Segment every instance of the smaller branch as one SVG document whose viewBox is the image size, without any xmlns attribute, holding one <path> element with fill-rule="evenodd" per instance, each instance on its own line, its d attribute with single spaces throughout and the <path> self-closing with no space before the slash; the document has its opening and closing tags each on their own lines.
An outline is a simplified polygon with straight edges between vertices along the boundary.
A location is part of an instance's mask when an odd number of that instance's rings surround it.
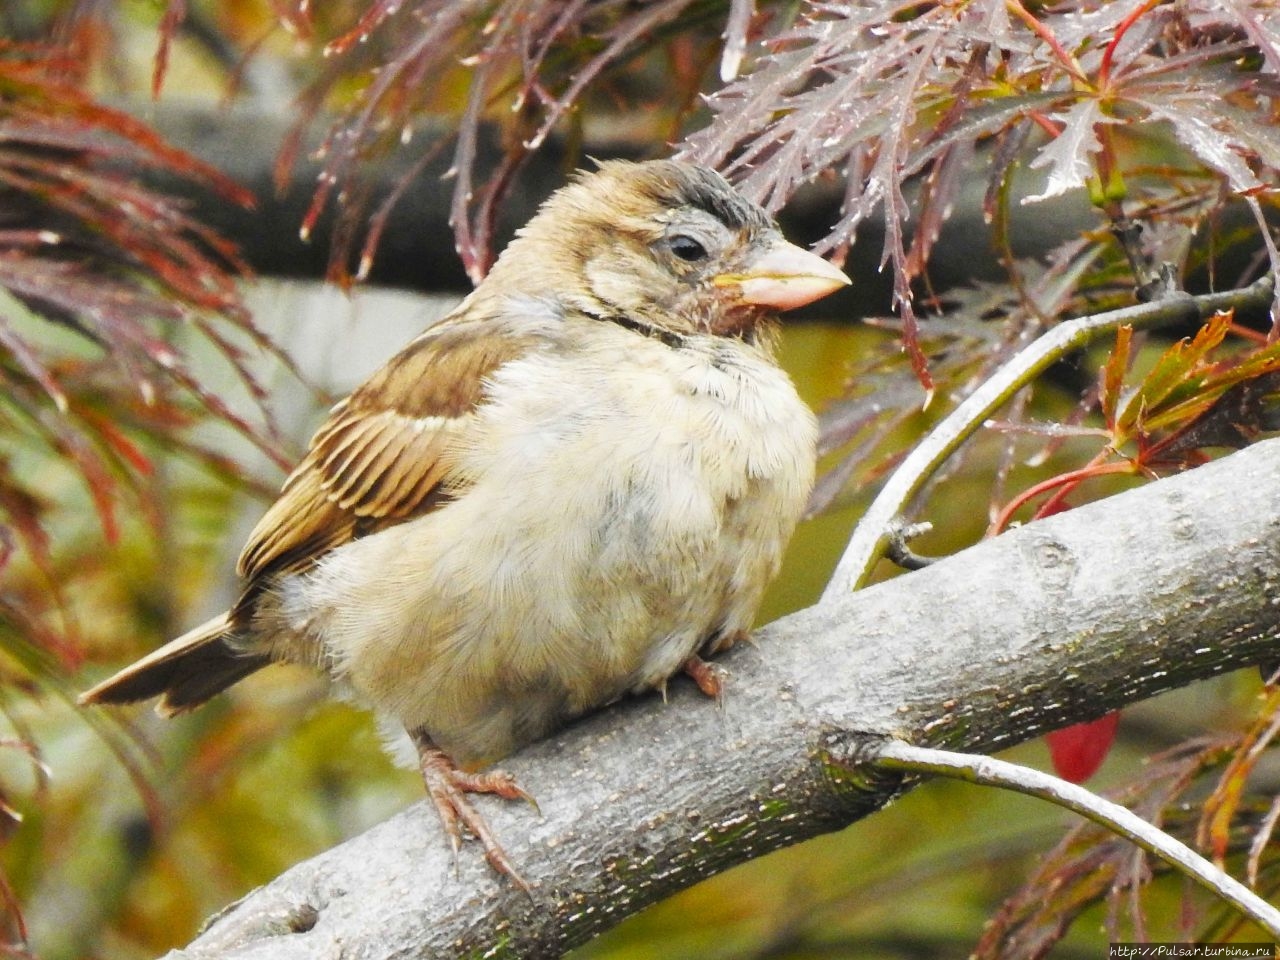
<svg viewBox="0 0 1280 960">
<path fill-rule="evenodd" d="M 1272 937 L 1280 939 L 1280 912 L 1241 883 L 1219 869 L 1179 841 L 1122 806 L 1099 796 L 1084 788 L 1039 771 L 989 757 L 915 746 L 900 740 L 888 740 L 878 747 L 873 762 L 890 769 L 947 776 L 977 784 L 1000 787 L 1043 799 L 1073 811 L 1131 841 L 1205 887 L 1265 929 Z"/>
<path fill-rule="evenodd" d="M 1280 795 L 1273 799 L 1270 807 L 1260 823 L 1249 850 L 1247 862 L 1246 873 L 1250 883 L 1256 886 L 1263 852 L 1271 839 L 1280 816 Z"/>
<path fill-rule="evenodd" d="M 1141 222 L 1131 219 L 1118 209 L 1111 219 L 1111 232 L 1119 244 L 1128 262 L 1135 285 L 1140 291 L 1151 278 L 1151 262 L 1142 249 L 1141 238 L 1143 228 Z M 1158 298 L 1144 297 L 1139 294 L 1139 299 L 1144 302 Z"/>
<path fill-rule="evenodd" d="M 934 525 L 927 521 L 909 524 L 896 520 L 891 526 L 886 547 L 886 557 L 901 568 L 911 571 L 923 569 L 933 563 L 935 558 L 924 556 L 913 551 L 908 544 L 911 540 L 932 531 Z"/>
<path fill-rule="evenodd" d="M 1169 261 L 1153 266 L 1152 259 L 1143 250 L 1141 239 L 1143 223 L 1133 220 L 1125 215 L 1119 201 L 1111 201 L 1107 207 L 1112 222 L 1111 231 L 1119 243 L 1129 264 L 1135 286 L 1135 294 L 1139 302 L 1151 302 L 1176 297 L 1180 291 L 1175 268 Z"/>
<path fill-rule="evenodd" d="M 893 522 L 906 511 L 913 498 L 955 450 L 1020 389 L 1067 354 L 1126 324 L 1143 330 L 1207 317 L 1227 309 L 1270 309 L 1274 292 L 1274 278 L 1269 274 L 1243 289 L 1197 296 L 1178 295 L 1161 300 L 1063 322 L 1024 349 L 969 396 L 911 451 L 881 490 L 860 521 L 823 594 L 823 603 L 864 585 L 888 544 Z"/>
</svg>

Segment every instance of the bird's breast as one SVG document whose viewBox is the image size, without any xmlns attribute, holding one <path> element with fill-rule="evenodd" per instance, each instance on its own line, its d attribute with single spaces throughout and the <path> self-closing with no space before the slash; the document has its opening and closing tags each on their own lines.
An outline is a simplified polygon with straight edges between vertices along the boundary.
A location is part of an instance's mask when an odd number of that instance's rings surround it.
<svg viewBox="0 0 1280 960">
<path fill-rule="evenodd" d="M 410 726 L 424 725 L 444 748 L 464 757 L 494 757 L 542 734 L 560 720 L 635 689 L 663 682 L 713 632 L 749 629 L 766 582 L 772 577 L 812 484 L 816 426 L 785 375 L 763 354 L 741 342 L 702 337 L 680 349 L 615 327 L 564 349 L 532 352 L 493 373 L 475 424 L 453 453 L 458 494 L 445 508 L 341 548 L 310 575 L 302 602 L 338 669 L 360 692 Z"/>
</svg>

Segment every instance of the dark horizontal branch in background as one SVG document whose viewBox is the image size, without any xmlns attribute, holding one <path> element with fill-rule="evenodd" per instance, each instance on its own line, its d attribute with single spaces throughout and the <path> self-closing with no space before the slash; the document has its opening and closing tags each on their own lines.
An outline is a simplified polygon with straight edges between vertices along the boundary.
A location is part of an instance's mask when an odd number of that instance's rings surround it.
<svg viewBox="0 0 1280 960">
<path fill-rule="evenodd" d="M 473 844 L 464 849 L 457 871 L 434 814 L 424 803 L 290 871 L 226 911 L 188 948 L 169 957 L 233 958 L 555 956 L 649 904 L 737 863 L 814 835 L 844 827 L 878 809 L 905 787 L 901 779 L 861 763 L 885 737 L 976 752 L 993 751 L 1224 671 L 1275 659 L 1280 623 L 1280 441 L 1267 441 L 1196 470 L 1010 532 L 923 570 L 797 613 L 759 632 L 758 647 L 742 646 L 723 659 L 732 677 L 722 710 L 677 680 L 667 705 L 655 696 L 627 701 L 517 755 L 504 764 L 540 800 L 542 818 L 520 804 L 478 801 L 534 892 L 529 898 L 492 874 Z"/>
<path fill-rule="evenodd" d="M 159 185 L 191 200 L 200 219 L 239 244 L 251 266 L 260 274 L 321 280 L 327 272 L 334 216 L 326 211 L 306 242 L 299 233 L 310 206 L 320 166 L 311 156 L 325 127 L 317 122 L 298 158 L 287 188 L 278 192 L 274 177 L 277 156 L 296 119 L 290 115 L 238 106 L 222 110 L 161 103 L 140 112 L 167 140 L 210 163 L 252 191 L 259 200 L 255 209 L 245 210 L 193 192 L 190 183 L 162 177 Z M 388 222 L 370 280 L 375 283 L 424 291 L 467 290 L 470 286 L 454 248 L 449 218 L 452 181 L 442 179 L 452 159 L 446 148 L 420 174 L 401 197 Z M 565 161 L 557 145 L 553 144 L 529 162 L 526 175 L 529 191 L 513 198 L 503 211 L 500 235 L 506 239 L 562 181 Z M 404 149 L 384 161 L 369 164 L 362 172 L 371 185 L 370 216 L 426 147 L 430 135 L 422 132 L 413 142 L 413 150 Z M 497 144 L 486 140 L 480 150 L 481 158 L 496 158 Z"/>
<path fill-rule="evenodd" d="M 300 240 L 299 229 L 310 203 L 319 166 L 302 150 L 288 190 L 277 194 L 272 176 L 278 152 L 295 118 L 244 106 L 220 110 L 163 103 L 138 105 L 136 112 L 176 144 L 217 167 L 251 189 L 260 200 L 256 210 L 247 211 L 197 195 L 191 197 L 201 218 L 240 244 L 253 267 L 261 274 L 318 279 L 324 276 L 329 255 L 332 215 L 325 214 L 308 242 Z M 423 291 L 466 290 L 470 288 L 453 245 L 449 216 L 452 181 L 442 179 L 453 153 L 447 148 L 412 182 L 390 216 L 370 280 L 375 283 Z M 986 178 L 970 177 L 932 254 L 928 271 L 934 291 L 979 280 L 1002 281 L 1007 278 L 992 247 L 974 239 L 991 234 L 982 209 Z M 660 145 L 634 143 L 625 139 L 591 140 L 581 146 L 581 155 L 568 155 L 564 143 L 553 136 L 529 161 L 517 188 L 503 205 L 497 235 L 502 246 L 574 167 L 589 163 L 585 157 L 638 159 L 666 152 Z M 854 281 L 852 288 L 808 310 L 814 315 L 850 317 L 891 314 L 892 278 L 880 268 L 884 224 L 876 216 L 863 223 L 846 269 Z M 1080 190 L 1044 202 L 1012 205 L 1010 227 L 1017 256 L 1041 257 L 1064 239 L 1105 224 Z M 832 180 L 801 189 L 779 216 L 787 236 L 806 245 L 816 241 L 836 222 L 844 184 Z M 433 134 L 424 130 L 406 147 L 363 171 L 371 184 L 372 210 L 429 145 Z M 496 134 L 489 129 L 479 145 L 477 162 L 480 178 L 497 163 L 500 148 Z M 1252 224 L 1251 215 L 1241 206 L 1229 208 L 1218 227 L 1226 235 L 1234 223 Z M 1217 273 L 1231 283 L 1248 266 L 1242 258 L 1218 262 Z M 191 194 L 190 182 L 164 184 L 179 194 Z M 1251 249 L 1227 257 L 1248 258 Z M 1190 292 L 1202 292 L 1192 279 Z"/>
<path fill-rule="evenodd" d="M 141 105 L 138 112 L 172 141 L 232 176 L 259 196 L 259 207 L 251 212 L 195 196 L 199 216 L 241 244 L 251 265 L 261 274 L 322 278 L 329 255 L 331 216 L 324 217 L 307 243 L 297 233 L 311 201 L 318 166 L 303 149 L 289 189 L 277 196 L 272 176 L 277 153 L 295 118 L 242 106 L 220 111 L 161 103 Z M 372 282 L 426 291 L 469 288 L 454 248 L 448 219 L 453 181 L 441 179 L 452 159 L 451 149 L 445 149 L 418 177 L 401 198 L 386 229 L 371 278 Z M 497 235 L 503 244 L 575 166 L 587 164 L 586 157 L 634 159 L 666 152 L 661 145 L 631 143 L 624 139 L 587 141 L 580 155 L 568 156 L 564 144 L 553 137 L 530 159 L 517 189 L 503 206 Z M 975 255 L 975 238 L 989 234 L 982 215 L 983 178 L 975 177 L 958 204 L 931 261 L 930 274 L 935 290 L 978 279 L 999 280 L 1004 275 L 995 255 Z M 824 303 L 815 311 L 822 316 L 888 315 L 892 280 L 879 266 L 884 233 L 878 217 L 865 222 L 847 268 L 855 281 L 852 290 Z M 1039 256 L 1063 238 L 1101 222 L 1080 193 L 1013 210 L 1012 224 L 1019 256 Z M 792 239 L 808 244 L 822 237 L 837 219 L 843 185 L 833 180 L 803 189 L 781 214 L 783 228 Z M 432 133 L 420 130 L 409 146 L 364 170 L 372 185 L 373 206 L 391 190 L 411 164 L 430 146 Z M 498 138 L 490 130 L 479 146 L 477 165 L 481 179 L 499 158 Z M 166 183 L 174 191 L 190 192 L 190 184 Z"/>
</svg>

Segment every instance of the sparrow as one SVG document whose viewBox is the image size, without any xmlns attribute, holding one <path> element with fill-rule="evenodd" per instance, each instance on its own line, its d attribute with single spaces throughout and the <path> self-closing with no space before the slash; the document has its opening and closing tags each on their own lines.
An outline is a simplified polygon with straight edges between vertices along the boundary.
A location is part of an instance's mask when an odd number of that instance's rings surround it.
<svg viewBox="0 0 1280 960">
<path fill-rule="evenodd" d="M 181 714 L 270 663 L 307 664 L 329 675 L 341 690 L 402 725 L 416 746 L 423 781 L 457 853 L 465 825 L 498 871 L 524 883 L 466 794 L 532 800 L 509 774 L 484 768 L 583 713 L 630 694 L 661 688 L 683 669 L 709 694 L 719 694 L 720 676 L 704 659 L 745 637 L 812 488 L 815 458 L 816 420 L 775 360 L 776 314 L 821 298 L 850 282 L 838 268 L 785 240 L 772 218 L 710 169 L 677 161 L 607 161 L 555 192 L 508 245 L 482 283 L 451 313 L 417 337 L 332 410 L 238 557 L 243 590 L 232 607 L 83 693 L 81 703 L 125 703 L 157 697 L 161 715 Z"/>
</svg>

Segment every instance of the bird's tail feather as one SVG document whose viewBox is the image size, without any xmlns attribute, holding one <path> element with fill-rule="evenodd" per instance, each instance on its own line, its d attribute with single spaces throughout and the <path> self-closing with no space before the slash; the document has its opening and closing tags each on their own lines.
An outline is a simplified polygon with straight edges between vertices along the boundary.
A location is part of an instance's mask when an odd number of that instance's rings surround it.
<svg viewBox="0 0 1280 960">
<path fill-rule="evenodd" d="M 79 704 L 128 703 L 161 696 L 156 712 L 168 716 L 193 708 L 270 662 L 266 656 L 242 652 L 232 643 L 233 627 L 229 615 L 223 613 L 168 643 L 80 695 Z"/>
</svg>

